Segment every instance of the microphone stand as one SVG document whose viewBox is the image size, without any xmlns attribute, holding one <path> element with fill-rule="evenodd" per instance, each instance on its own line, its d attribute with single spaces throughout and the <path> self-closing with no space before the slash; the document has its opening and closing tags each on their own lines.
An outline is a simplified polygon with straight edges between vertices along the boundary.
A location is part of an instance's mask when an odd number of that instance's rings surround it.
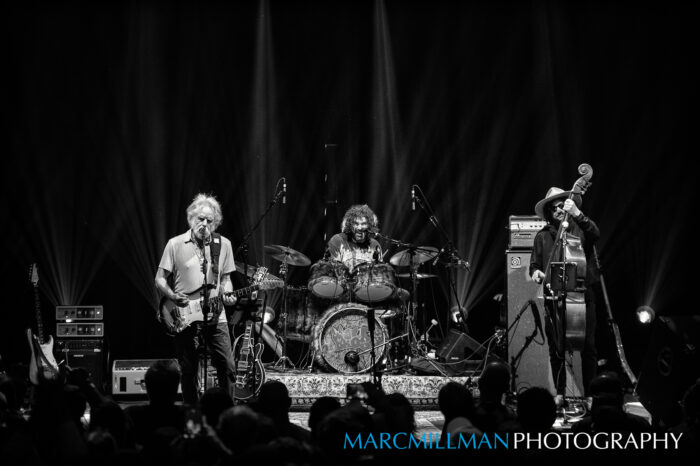
<svg viewBox="0 0 700 466">
<path fill-rule="evenodd" d="M 261 224 L 263 220 L 268 214 L 272 208 L 284 194 L 284 189 L 278 189 L 283 178 L 280 178 L 277 182 L 275 188 L 275 194 L 269 203 L 265 211 L 260 216 L 256 222 L 246 234 L 234 252 L 234 258 L 239 252 L 243 252 L 244 262 L 244 274 L 249 285 L 251 282 L 249 275 L 248 274 L 248 259 L 249 241 L 253 234 Z M 285 285 L 284 290 L 286 293 L 286 276 L 285 279 Z M 264 314 L 264 307 L 263 309 L 263 316 Z M 262 330 L 262 323 L 261 325 L 261 332 Z"/>
<path fill-rule="evenodd" d="M 409 309 L 406 315 L 406 319 L 404 325 L 404 336 L 408 336 L 408 346 L 413 355 L 420 356 L 418 345 L 417 330 L 415 326 L 415 312 L 418 306 L 417 299 L 417 287 L 418 283 L 416 274 L 417 266 L 413 263 L 416 252 L 432 252 L 432 249 L 427 249 L 382 234 L 378 232 L 372 232 L 372 235 L 382 239 L 398 247 L 407 248 L 410 259 L 411 299 L 409 305 Z"/>
<path fill-rule="evenodd" d="M 370 338 L 371 345 L 370 352 L 371 368 L 374 386 L 381 389 L 381 384 L 380 379 L 377 374 L 376 360 L 375 343 L 375 323 L 374 319 L 375 315 L 374 308 L 368 307 L 367 311 L 368 321 L 368 327 Z"/>
<path fill-rule="evenodd" d="M 275 187 L 276 192 L 274 196 L 268 205 L 266 209 L 261 215 L 256 222 L 244 237 L 241 243 L 234 252 L 234 256 L 245 247 L 246 249 L 249 240 L 254 232 L 255 232 L 274 205 L 278 202 L 280 198 L 285 192 L 277 189 L 282 179 L 277 181 L 276 189 Z"/>
<path fill-rule="evenodd" d="M 207 338 L 208 325 L 211 325 L 209 319 L 213 318 L 211 311 L 209 300 L 209 290 L 207 281 L 208 267 L 208 262 L 206 256 L 206 244 L 203 239 L 201 250 L 202 258 L 201 269 L 203 273 L 203 282 L 201 294 L 203 299 L 202 310 L 204 318 L 202 325 L 202 332 L 200 333 L 202 346 L 204 347 L 200 354 L 202 361 L 203 380 L 202 393 L 206 392 L 208 383 L 208 360 L 207 356 L 208 348 L 208 336 Z"/>
<path fill-rule="evenodd" d="M 445 229 L 439 222 L 433 210 L 421 189 L 418 185 L 414 185 L 420 195 L 414 197 L 419 206 L 429 217 L 429 221 L 433 226 L 441 235 L 445 241 L 446 246 L 441 249 L 448 252 L 449 261 L 448 266 L 449 267 L 448 274 L 449 286 L 453 297 L 458 307 L 460 314 L 464 317 L 464 312 L 462 304 L 457 294 L 455 280 L 453 276 L 452 268 L 456 266 L 465 266 L 469 272 L 471 269 L 468 262 L 460 257 L 454 245 Z M 449 327 L 450 314 L 448 313 L 446 317 L 446 328 Z M 441 253 L 438 253 L 437 259 Z"/>
</svg>

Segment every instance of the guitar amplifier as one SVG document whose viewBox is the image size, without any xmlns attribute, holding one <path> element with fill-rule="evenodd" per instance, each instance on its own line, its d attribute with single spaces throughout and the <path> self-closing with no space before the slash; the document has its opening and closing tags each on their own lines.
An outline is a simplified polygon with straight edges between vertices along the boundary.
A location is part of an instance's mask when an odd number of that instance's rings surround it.
<svg viewBox="0 0 700 466">
<path fill-rule="evenodd" d="M 145 375 L 147 370 L 159 359 L 131 359 L 129 360 L 114 360 L 112 366 L 112 395 L 146 395 Z M 182 393 L 179 387 L 178 393 Z"/>
<path fill-rule="evenodd" d="M 145 374 L 154 362 L 158 361 L 158 359 L 131 359 L 127 360 L 114 360 L 112 366 L 112 395 L 146 395 Z M 213 387 L 217 385 L 216 376 L 216 371 L 210 360 L 207 369 L 207 387 Z M 200 382 L 200 391 L 204 388 L 203 382 L 204 372 L 203 364 L 200 361 L 198 378 Z M 181 386 L 178 386 L 178 393 L 181 393 Z"/>
<path fill-rule="evenodd" d="M 71 339 L 57 338 L 54 351 L 56 358 L 59 362 L 64 362 L 69 366 L 73 368 L 83 368 L 88 371 L 91 380 L 100 390 L 104 390 L 106 379 L 105 375 L 106 369 L 106 364 L 104 348 L 104 341 L 101 339 Z"/>
<path fill-rule="evenodd" d="M 104 324 L 101 322 L 86 322 L 64 323 L 60 322 L 56 324 L 56 336 L 59 338 L 100 338 L 104 336 Z"/>
<path fill-rule="evenodd" d="M 95 306 L 56 306 L 55 310 L 56 316 L 56 321 L 71 322 L 77 320 L 99 321 L 103 320 L 103 305 L 97 305 Z"/>
<path fill-rule="evenodd" d="M 533 248 L 535 235 L 546 225 L 545 221 L 536 216 L 519 216 L 511 215 L 509 218 L 509 238 L 508 249 L 529 249 Z"/>
</svg>

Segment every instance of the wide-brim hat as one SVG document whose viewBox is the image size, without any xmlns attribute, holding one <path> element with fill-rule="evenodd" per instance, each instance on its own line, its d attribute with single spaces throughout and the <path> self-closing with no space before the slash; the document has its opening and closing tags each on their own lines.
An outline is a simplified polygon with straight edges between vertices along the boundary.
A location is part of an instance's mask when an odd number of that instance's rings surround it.
<svg viewBox="0 0 700 466">
<path fill-rule="evenodd" d="M 536 215 L 545 220 L 544 210 L 545 206 L 550 203 L 558 199 L 566 199 L 571 195 L 572 191 L 565 191 L 560 188 L 556 187 L 550 187 L 546 194 L 544 199 L 540 200 L 535 206 L 535 211 Z M 582 199 L 579 193 L 575 193 L 573 197 L 574 202 L 580 207 Z"/>
</svg>

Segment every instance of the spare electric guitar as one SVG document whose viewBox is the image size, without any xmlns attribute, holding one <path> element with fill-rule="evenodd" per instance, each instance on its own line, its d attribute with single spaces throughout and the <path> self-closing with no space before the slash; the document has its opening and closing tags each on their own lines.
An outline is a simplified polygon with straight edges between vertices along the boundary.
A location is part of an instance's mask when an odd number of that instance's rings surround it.
<svg viewBox="0 0 700 466">
<path fill-rule="evenodd" d="M 216 323 L 222 303 L 222 295 L 209 296 L 209 303 L 210 309 L 216 310 L 212 319 L 205 319 L 204 310 L 204 300 L 201 287 L 193 292 L 188 293 L 189 302 L 181 306 L 176 302 L 165 297 L 162 298 L 159 307 L 159 320 L 162 324 L 167 334 L 173 336 L 183 331 L 195 322 L 207 322 L 211 320 Z M 250 294 L 255 291 L 275 288 L 284 286 L 280 279 L 272 280 L 265 280 L 261 277 L 267 276 L 267 268 L 259 266 L 253 278 L 253 284 L 247 287 L 230 292 L 225 293 L 226 296 L 242 297 Z M 217 292 L 211 284 L 211 292 Z"/>
<path fill-rule="evenodd" d="M 56 380 L 59 376 L 59 368 L 53 354 L 53 337 L 49 336 L 47 341 L 44 341 L 43 332 L 43 328 L 38 287 L 38 271 L 37 266 L 34 262 L 30 269 L 30 279 L 33 286 L 34 293 L 35 323 L 37 331 L 35 335 L 30 327 L 26 331 L 27 337 L 31 353 L 31 358 L 29 364 L 29 378 L 32 384 L 38 385 L 41 380 Z"/>
<path fill-rule="evenodd" d="M 247 400 L 256 396 L 265 380 L 266 376 L 264 368 L 262 364 L 261 357 L 264 346 L 261 341 L 253 345 L 254 320 L 252 316 L 247 320 L 245 330 L 243 334 L 236 338 L 233 347 L 234 361 L 236 372 L 233 394 L 234 399 L 243 400 Z M 256 274 L 256 279 L 262 279 L 263 277 Z"/>
<path fill-rule="evenodd" d="M 266 376 L 264 368 L 262 364 L 261 357 L 264 346 L 260 341 L 253 346 L 253 327 L 254 323 L 252 319 L 247 321 L 246 325 L 245 332 L 236 339 L 233 346 L 234 360 L 236 372 L 233 395 L 234 399 L 243 400 L 247 400 L 256 396 L 265 380 Z"/>
</svg>

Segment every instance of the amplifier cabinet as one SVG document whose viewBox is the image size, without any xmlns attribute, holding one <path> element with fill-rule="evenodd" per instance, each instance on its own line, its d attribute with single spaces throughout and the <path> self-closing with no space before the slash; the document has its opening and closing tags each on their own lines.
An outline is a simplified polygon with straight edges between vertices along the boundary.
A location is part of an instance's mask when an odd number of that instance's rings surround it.
<svg viewBox="0 0 700 466">
<path fill-rule="evenodd" d="M 152 364 L 159 359 L 130 359 L 126 360 L 114 360 L 112 366 L 112 395 L 146 395 L 145 376 L 146 372 Z M 180 386 L 177 393 L 181 393 Z"/>
<path fill-rule="evenodd" d="M 54 351 L 57 361 L 64 361 L 70 368 L 83 368 L 88 371 L 91 380 L 100 390 L 104 390 L 106 381 L 106 366 L 105 353 L 103 350 L 103 339 L 69 339 L 57 338 Z"/>
<path fill-rule="evenodd" d="M 519 358 L 515 373 L 515 386 L 517 393 L 529 387 L 539 386 L 546 388 L 554 395 L 555 391 L 549 357 L 548 343 L 537 327 L 531 306 L 527 304 L 531 300 L 536 302 L 540 321 L 544 327 L 546 315 L 539 285 L 533 282 L 529 274 L 531 250 L 507 250 L 506 255 L 506 281 L 507 323 L 510 328 L 508 335 L 508 362 L 512 363 L 515 358 Z M 571 355 L 567 353 L 566 364 L 567 396 L 579 396 L 583 395 L 580 356 L 580 352 L 575 352 Z M 526 304 L 527 307 L 518 320 L 518 314 Z M 536 336 L 528 343 L 532 334 Z"/>
<path fill-rule="evenodd" d="M 508 249 L 532 249 L 534 245 L 534 239 L 537 233 L 546 225 L 545 221 L 536 216 L 519 216 L 511 215 L 508 222 L 509 236 L 509 240 Z"/>
</svg>

